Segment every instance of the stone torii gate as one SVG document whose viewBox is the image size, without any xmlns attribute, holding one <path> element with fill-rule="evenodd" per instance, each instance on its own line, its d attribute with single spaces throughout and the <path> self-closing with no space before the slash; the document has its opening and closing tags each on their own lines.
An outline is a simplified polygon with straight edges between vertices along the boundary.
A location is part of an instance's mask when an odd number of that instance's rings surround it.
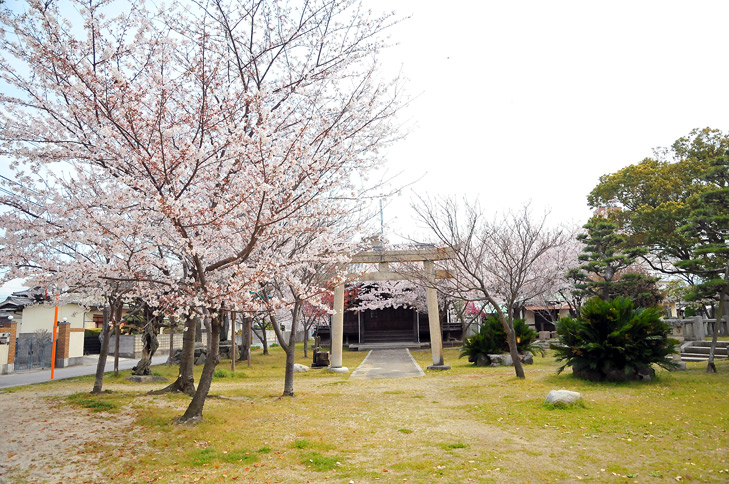
<svg viewBox="0 0 729 484">
<path fill-rule="evenodd" d="M 445 278 L 448 274 L 435 270 L 434 261 L 452 259 L 453 251 L 448 248 L 424 248 L 422 249 L 396 250 L 371 250 L 358 253 L 351 260 L 351 264 L 379 264 L 379 270 L 354 279 L 361 281 L 418 280 L 418 278 L 394 272 L 390 268 L 388 264 L 398 262 L 422 262 L 423 266 L 426 284 L 426 298 L 428 315 L 431 351 L 433 364 L 426 368 L 433 370 L 447 370 L 451 367 L 444 364 L 443 356 L 442 335 L 440 326 L 437 293 L 434 285 L 436 278 Z M 344 311 L 344 283 L 336 286 L 334 293 L 334 314 L 332 319 L 331 342 L 331 362 L 330 371 L 339 372 L 349 372 L 348 368 L 342 366 L 343 329 Z"/>
</svg>

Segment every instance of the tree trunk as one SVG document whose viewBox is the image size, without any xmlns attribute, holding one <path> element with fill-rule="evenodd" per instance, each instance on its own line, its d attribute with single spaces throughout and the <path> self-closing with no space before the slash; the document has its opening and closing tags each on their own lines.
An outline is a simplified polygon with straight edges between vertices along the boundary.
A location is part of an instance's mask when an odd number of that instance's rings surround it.
<svg viewBox="0 0 729 484">
<path fill-rule="evenodd" d="M 219 315 L 212 319 L 209 329 L 209 350 L 199 382 L 197 390 L 185 413 L 179 419 L 179 423 L 189 423 L 201 421 L 204 404 L 210 388 L 217 363 L 218 357 L 220 331 L 221 329 Z"/>
<path fill-rule="evenodd" d="M 221 324 L 220 338 L 220 342 L 226 342 L 228 339 L 228 333 L 230 329 L 230 322 L 228 316 L 228 311 L 223 311 L 222 315 Z"/>
<path fill-rule="evenodd" d="M 253 329 L 252 325 L 253 323 L 253 319 L 249 318 L 246 325 L 247 329 L 247 334 L 248 336 L 245 344 L 247 349 L 247 365 L 250 369 L 252 365 L 252 343 Z"/>
<path fill-rule="evenodd" d="M 726 309 L 728 309 L 725 301 L 726 295 L 722 293 L 720 300 L 718 309 L 716 312 L 715 322 L 713 326 L 712 338 L 706 372 L 709 373 L 716 373 L 717 371 L 715 363 L 715 353 L 717 344 L 720 325 L 721 320 Z"/>
<path fill-rule="evenodd" d="M 177 392 L 181 392 L 191 396 L 195 395 L 194 374 L 193 376 L 194 362 L 195 332 L 197 325 L 197 317 L 187 317 L 185 320 L 185 326 L 183 334 L 183 345 L 181 355 L 180 368 L 178 377 L 174 382 L 163 389 L 149 392 L 149 394 L 159 394 Z"/>
<path fill-rule="evenodd" d="M 195 323 L 194 342 L 197 343 L 201 343 L 202 341 L 202 323 L 201 318 L 197 317 L 194 319 Z"/>
<path fill-rule="evenodd" d="M 169 316 L 169 354 L 167 362 L 168 366 L 172 366 L 172 359 L 174 352 L 174 331 L 176 324 L 176 320 L 173 316 Z"/>
<path fill-rule="evenodd" d="M 521 379 L 525 379 L 525 375 L 522 363 L 518 352 L 518 348 L 515 334 L 512 323 L 508 322 L 508 327 L 505 327 L 511 357 L 514 365 L 516 376 Z"/>
<path fill-rule="evenodd" d="M 138 363 L 132 370 L 132 375 L 143 376 L 151 375 L 151 366 L 152 358 L 159 346 L 157 335 L 157 317 L 153 317 L 145 325 L 143 337 L 143 355 Z"/>
<path fill-rule="evenodd" d="M 269 351 L 267 339 L 267 334 L 265 324 L 263 324 L 261 332 L 262 334 L 261 340 L 263 347 L 263 355 L 269 355 Z"/>
<path fill-rule="evenodd" d="M 299 309 L 299 301 L 297 301 L 292 310 L 292 320 L 291 331 L 288 342 L 286 342 L 282 331 L 275 315 L 271 314 L 271 321 L 275 332 L 279 340 L 280 345 L 286 354 L 285 376 L 283 396 L 294 396 L 294 375 L 295 353 L 295 330 L 297 323 L 297 317 Z"/>
<path fill-rule="evenodd" d="M 516 375 L 519 379 L 525 379 L 525 374 L 523 368 L 523 366 L 518 353 L 518 349 L 512 321 L 507 319 L 495 300 L 489 298 L 489 302 L 495 309 L 507 336 L 507 340 Z"/>
<path fill-rule="evenodd" d="M 115 341 L 114 364 L 114 376 L 118 376 L 119 360 L 120 338 L 120 332 L 121 318 L 115 318 Z"/>
<path fill-rule="evenodd" d="M 103 318 L 101 338 L 101 346 L 93 388 L 91 392 L 93 394 L 99 394 L 102 390 L 103 378 L 109 347 L 109 343 L 110 337 L 109 333 L 110 315 L 111 309 L 108 305 L 103 308 Z"/>
<path fill-rule="evenodd" d="M 250 318 L 246 318 L 245 316 L 241 315 L 242 327 L 242 338 L 241 353 L 239 357 L 239 361 L 247 361 L 250 351 L 251 329 L 251 325 L 249 324 Z"/>
<path fill-rule="evenodd" d="M 294 375 L 295 353 L 295 345 L 290 341 L 286 350 L 286 354 L 285 377 L 283 395 L 284 396 L 294 397 Z"/>
<path fill-rule="evenodd" d="M 231 360 L 231 371 L 235 373 L 235 364 L 237 356 L 237 346 L 235 330 L 235 313 L 233 313 L 231 318 L 231 312 L 226 312 L 225 316 L 227 324 L 229 322 L 231 334 L 231 350 L 230 354 Z"/>
<path fill-rule="evenodd" d="M 725 287 L 720 294 L 719 305 L 718 309 L 715 313 L 715 322 L 713 328 L 712 342 L 710 348 L 709 359 L 707 365 L 707 373 L 715 373 L 717 372 L 714 360 L 715 352 L 717 343 L 720 324 L 721 320 L 726 312 L 727 323 L 729 323 L 729 305 L 726 303 L 729 298 L 729 287 Z M 724 276 L 725 285 L 729 280 L 729 264 L 726 265 Z"/>
<path fill-rule="evenodd" d="M 305 327 L 304 330 L 304 344 L 303 348 L 304 358 L 308 358 L 308 339 L 309 329 Z"/>
</svg>

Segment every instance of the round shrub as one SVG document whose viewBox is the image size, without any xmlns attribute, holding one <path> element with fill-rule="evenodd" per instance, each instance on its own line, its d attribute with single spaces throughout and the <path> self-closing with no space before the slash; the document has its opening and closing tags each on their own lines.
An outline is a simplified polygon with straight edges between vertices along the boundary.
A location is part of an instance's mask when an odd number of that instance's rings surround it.
<svg viewBox="0 0 729 484">
<path fill-rule="evenodd" d="M 669 339 L 670 329 L 662 320 L 660 310 L 656 308 L 635 309 L 630 299 L 620 297 L 609 301 L 596 298 L 589 300 L 583 307 L 579 318 L 562 318 L 557 325 L 559 343 L 550 346 L 556 352 L 557 360 L 566 362 L 558 370 L 559 374 L 566 366 L 571 366 L 576 377 L 593 381 L 622 381 L 640 379 L 652 379 L 655 373 L 651 365 L 655 364 L 668 369 L 676 365 L 668 357 L 675 352 L 675 340 Z"/>
</svg>

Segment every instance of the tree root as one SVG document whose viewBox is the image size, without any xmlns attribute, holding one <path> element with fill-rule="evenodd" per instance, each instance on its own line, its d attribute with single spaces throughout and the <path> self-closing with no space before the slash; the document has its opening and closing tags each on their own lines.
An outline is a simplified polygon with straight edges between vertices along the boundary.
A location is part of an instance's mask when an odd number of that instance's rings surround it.
<svg viewBox="0 0 729 484">
<path fill-rule="evenodd" d="M 154 390 L 147 393 L 149 395 L 159 395 L 171 393 L 183 393 L 191 397 L 195 395 L 195 388 L 194 384 L 184 385 L 181 378 L 179 378 L 166 387 L 158 390 Z"/>
</svg>

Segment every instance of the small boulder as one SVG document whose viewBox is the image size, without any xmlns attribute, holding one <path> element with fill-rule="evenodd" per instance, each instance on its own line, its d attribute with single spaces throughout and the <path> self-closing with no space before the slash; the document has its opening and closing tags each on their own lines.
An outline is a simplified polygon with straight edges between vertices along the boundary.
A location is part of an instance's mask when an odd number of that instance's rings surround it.
<svg viewBox="0 0 729 484">
<path fill-rule="evenodd" d="M 513 366 L 513 360 L 511 354 L 507 353 L 500 354 L 501 358 L 501 365 L 504 366 Z"/>
<path fill-rule="evenodd" d="M 562 389 L 563 390 L 554 390 L 550 391 L 546 398 L 544 403 L 557 407 L 564 407 L 573 405 L 577 402 L 582 400 L 582 395 L 578 392 L 571 391 Z"/>
<path fill-rule="evenodd" d="M 307 366 L 302 364 L 295 363 L 294 366 L 294 372 L 307 372 L 311 369 Z"/>
<path fill-rule="evenodd" d="M 655 371 L 652 367 L 648 366 L 646 367 L 642 367 L 637 370 L 636 373 L 635 379 L 645 381 L 652 381 L 655 376 Z"/>
<path fill-rule="evenodd" d="M 479 354 L 475 363 L 477 367 L 485 367 L 490 366 L 491 362 L 490 358 L 486 355 L 482 354 Z"/>
<path fill-rule="evenodd" d="M 494 354 L 487 355 L 487 356 L 490 362 L 490 366 L 494 367 L 501 366 L 503 365 L 502 355 Z"/>
<path fill-rule="evenodd" d="M 206 361 L 207 357 L 207 354 L 201 352 L 199 356 L 197 357 L 195 361 L 195 365 L 204 365 Z"/>
<path fill-rule="evenodd" d="M 534 363 L 534 358 L 532 353 L 530 352 L 525 352 L 524 354 L 520 356 L 520 361 L 524 364 L 530 365 Z"/>
</svg>

